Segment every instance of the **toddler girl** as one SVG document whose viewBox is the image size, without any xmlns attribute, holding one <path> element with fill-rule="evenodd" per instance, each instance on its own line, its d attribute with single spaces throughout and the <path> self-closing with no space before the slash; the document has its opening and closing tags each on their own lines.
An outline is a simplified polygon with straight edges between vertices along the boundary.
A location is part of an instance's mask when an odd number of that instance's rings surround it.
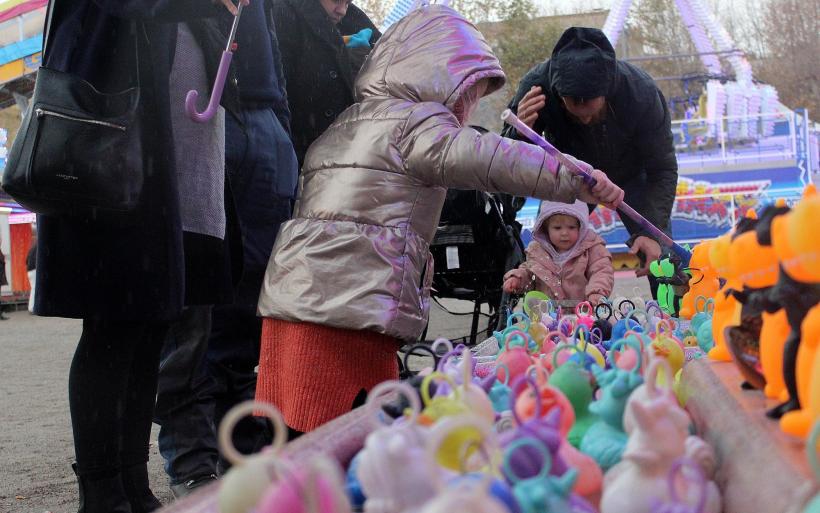
<svg viewBox="0 0 820 513">
<path fill-rule="evenodd" d="M 610 252 L 606 249 L 604 241 L 588 226 L 589 211 L 587 204 L 577 200 L 574 204 L 568 204 L 544 201 L 541 206 L 540 212 L 533 230 L 533 239 L 526 249 L 527 258 L 523 264 L 505 274 L 503 288 L 508 293 L 521 293 L 533 289 L 543 292 L 555 300 L 586 300 L 596 306 L 602 298 L 610 295 L 614 284 L 614 274 Z"/>
</svg>

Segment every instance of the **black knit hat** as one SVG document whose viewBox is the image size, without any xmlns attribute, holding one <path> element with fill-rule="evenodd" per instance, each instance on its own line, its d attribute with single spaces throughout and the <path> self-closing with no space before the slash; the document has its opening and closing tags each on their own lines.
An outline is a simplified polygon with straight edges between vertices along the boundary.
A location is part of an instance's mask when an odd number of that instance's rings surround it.
<svg viewBox="0 0 820 513">
<path fill-rule="evenodd" d="M 616 59 L 613 47 L 603 32 L 596 28 L 572 27 L 565 31 L 554 47 L 550 61 L 550 85 L 559 95 L 586 99 L 608 95 L 614 86 L 616 73 Z"/>
</svg>

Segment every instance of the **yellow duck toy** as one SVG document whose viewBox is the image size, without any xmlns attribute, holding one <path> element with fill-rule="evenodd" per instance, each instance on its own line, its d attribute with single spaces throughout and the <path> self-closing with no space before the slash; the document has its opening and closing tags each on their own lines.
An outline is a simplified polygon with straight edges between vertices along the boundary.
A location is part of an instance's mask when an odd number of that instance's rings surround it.
<svg viewBox="0 0 820 513">
<path fill-rule="evenodd" d="M 780 273 L 778 282 L 771 290 L 768 300 L 769 306 L 766 310 L 773 312 L 782 307 L 785 311 L 791 329 L 784 346 L 783 363 L 783 375 L 789 399 L 766 413 L 771 417 L 780 418 L 785 414 L 801 408 L 800 396 L 797 381 L 798 356 L 800 352 L 802 325 L 809 311 L 820 302 L 820 266 L 817 262 L 817 252 L 818 242 L 814 229 L 820 206 L 820 201 L 814 186 L 808 185 L 802 199 L 791 212 L 774 218 L 771 223 L 771 240 L 780 264 Z M 812 360 L 810 350 L 803 350 L 804 360 Z"/>
<path fill-rule="evenodd" d="M 718 361 L 731 361 L 732 359 L 725 337 L 725 328 L 738 325 L 740 321 L 741 305 L 729 291 L 740 289 L 740 285 L 733 269 L 729 264 L 729 249 L 734 231 L 734 227 L 731 231 L 713 240 L 709 247 L 709 259 L 718 275 L 726 280 L 725 284 L 714 296 L 714 310 L 712 320 L 712 332 L 715 345 L 708 353 L 710 359 Z M 747 212 L 747 217 L 756 218 L 756 213 L 751 210 Z"/>
<path fill-rule="evenodd" d="M 810 309 L 801 323 L 800 341 L 794 373 L 799 405 L 799 409 L 786 413 L 779 422 L 783 431 L 796 436 L 807 437 L 813 423 L 820 417 L 820 350 L 820 303 Z M 816 284 L 820 282 L 820 240 L 812 231 L 820 214 L 820 198 L 813 186 L 808 186 L 803 198 L 794 209 L 786 225 L 789 243 L 800 262 L 800 274 L 802 279 Z"/>
<path fill-rule="evenodd" d="M 801 343 L 798 352 L 796 370 L 796 380 L 800 409 L 785 413 L 780 420 L 781 429 L 788 434 L 806 438 L 814 422 L 820 419 L 820 352 L 818 348 L 820 344 L 820 304 L 809 311 L 801 326 Z"/>
<path fill-rule="evenodd" d="M 696 298 L 700 296 L 707 297 L 714 297 L 720 287 L 718 275 L 709 258 L 711 240 L 707 240 L 698 244 L 693 248 L 692 255 L 689 266 L 692 272 L 692 276 L 689 281 L 689 290 L 683 295 L 679 318 L 690 319 L 696 313 L 695 302 Z"/>
</svg>

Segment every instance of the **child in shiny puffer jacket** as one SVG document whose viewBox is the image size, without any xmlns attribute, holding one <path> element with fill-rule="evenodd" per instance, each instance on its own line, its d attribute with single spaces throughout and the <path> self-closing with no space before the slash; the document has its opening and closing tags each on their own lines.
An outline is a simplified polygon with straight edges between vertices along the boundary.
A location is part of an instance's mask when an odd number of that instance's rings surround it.
<svg viewBox="0 0 820 513">
<path fill-rule="evenodd" d="M 522 293 L 528 290 L 539 290 L 555 300 L 585 300 L 595 305 L 611 294 L 614 283 L 614 273 L 611 256 L 602 239 L 589 226 L 589 212 L 587 204 L 580 201 L 571 204 L 543 201 L 533 232 L 533 239 L 526 249 L 527 259 L 521 266 L 505 273 L 503 288 L 507 293 Z"/>
<path fill-rule="evenodd" d="M 355 82 L 356 101 L 308 149 L 302 169 L 293 217 L 279 231 L 260 295 L 258 313 L 264 318 L 256 398 L 278 406 L 292 434 L 309 431 L 344 413 L 378 383 L 399 377 L 395 354 L 402 344 L 417 342 L 427 326 L 434 269 L 430 250 L 448 188 L 500 192 L 568 203 L 577 199 L 617 207 L 624 194 L 602 171 L 589 169 L 598 184 L 590 188 L 540 147 L 471 129 L 466 123 L 482 97 L 503 87 L 505 76 L 490 47 L 476 27 L 445 5 L 424 5 L 393 24 L 373 48 Z"/>
</svg>

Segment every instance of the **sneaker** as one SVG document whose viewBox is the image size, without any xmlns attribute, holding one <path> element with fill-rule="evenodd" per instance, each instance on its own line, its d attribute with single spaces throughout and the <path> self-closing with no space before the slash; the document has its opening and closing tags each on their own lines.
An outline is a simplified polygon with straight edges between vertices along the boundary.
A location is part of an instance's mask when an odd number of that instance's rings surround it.
<svg viewBox="0 0 820 513">
<path fill-rule="evenodd" d="M 217 480 L 217 477 L 214 473 L 209 475 L 203 476 L 191 479 L 179 484 L 169 486 L 175 499 L 181 498 L 191 494 L 196 489 L 207 485 Z"/>
</svg>

